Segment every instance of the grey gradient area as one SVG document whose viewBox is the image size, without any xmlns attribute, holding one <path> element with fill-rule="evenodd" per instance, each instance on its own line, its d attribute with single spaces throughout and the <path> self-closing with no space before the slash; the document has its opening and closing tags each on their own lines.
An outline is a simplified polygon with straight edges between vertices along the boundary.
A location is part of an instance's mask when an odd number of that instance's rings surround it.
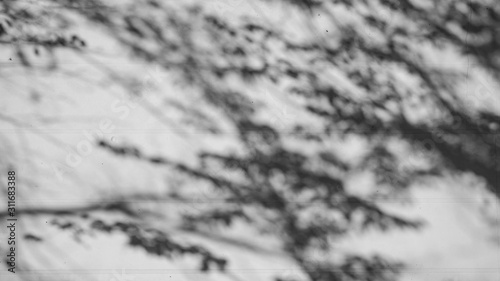
<svg viewBox="0 0 500 281">
<path fill-rule="evenodd" d="M 0 280 L 179 281 L 496 281 L 500 279 L 500 86 L 500 4 L 492 0 L 425 1 L 421 0 L 190 0 L 182 1 L 138 0 L 40 0 L 0 1 Z"/>
</svg>

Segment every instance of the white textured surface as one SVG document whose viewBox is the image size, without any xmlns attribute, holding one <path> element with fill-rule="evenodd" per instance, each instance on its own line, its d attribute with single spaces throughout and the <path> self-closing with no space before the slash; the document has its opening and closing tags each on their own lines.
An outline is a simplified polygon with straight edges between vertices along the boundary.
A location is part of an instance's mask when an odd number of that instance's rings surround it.
<svg viewBox="0 0 500 281">
<path fill-rule="evenodd" d="M 141 83 L 153 78 L 155 87 L 147 96 L 147 102 L 161 109 L 167 122 L 162 122 L 141 104 L 135 104 L 124 88 L 116 85 L 102 70 L 68 50 L 58 53 L 60 68 L 52 72 L 24 70 L 16 61 L 7 61 L 12 56 L 6 48 L 0 48 L 0 113 L 20 121 L 22 125 L 15 126 L 0 119 L 0 139 L 1 171 L 7 170 L 7 164 L 14 163 L 18 176 L 18 207 L 58 207 L 73 206 L 138 192 L 163 194 L 172 188 L 169 171 L 134 159 L 120 157 L 95 147 L 74 167 L 67 166 L 68 157 L 74 156 L 76 147 L 86 139 L 85 130 L 95 135 L 102 122 L 111 122 L 112 127 L 103 137 L 114 144 L 132 144 L 148 155 L 158 155 L 189 165 L 196 163 L 196 153 L 202 149 L 216 151 L 239 150 L 239 144 L 230 122 L 212 108 L 198 101 L 199 93 L 177 83 L 174 75 L 129 57 L 124 49 L 107 35 L 75 16 L 79 32 L 88 42 L 92 60 L 123 75 L 127 75 Z M 379 252 L 407 263 L 411 270 L 401 280 L 475 280 L 492 281 L 500 279 L 500 232 L 498 222 L 500 210 L 495 200 L 491 203 L 489 216 L 497 220 L 496 226 L 487 225 L 481 210 L 483 202 L 472 197 L 481 194 L 481 185 L 469 176 L 454 178 L 450 176 L 415 188 L 415 203 L 407 206 L 389 203 L 384 207 L 414 218 L 421 218 L 428 223 L 421 231 L 391 231 L 384 233 L 353 234 L 338 246 L 342 249 L 370 253 Z M 229 272 L 234 278 L 216 273 L 204 274 L 197 271 L 198 264 L 188 259 L 170 260 L 154 258 L 140 250 L 127 247 L 124 235 L 98 233 L 93 237 L 83 237 L 83 243 L 77 244 L 70 234 L 45 223 L 42 216 L 23 220 L 21 231 L 37 230 L 46 241 L 42 243 L 26 242 L 20 245 L 20 264 L 32 264 L 33 274 L 59 274 L 61 269 L 71 273 L 75 270 L 92 269 L 88 274 L 98 280 L 109 280 L 122 269 L 136 280 L 269 280 L 279 274 L 299 274 L 294 264 L 283 254 L 278 241 L 241 227 L 219 235 L 247 242 L 251 247 L 228 244 L 215 239 L 180 232 L 167 223 L 165 230 L 180 238 L 196 242 L 221 251 L 230 258 Z M 244 15 L 282 31 L 292 41 L 311 41 L 327 39 L 330 44 L 334 44 L 335 27 L 323 19 L 308 21 L 296 9 L 283 10 L 280 4 L 236 0 L 232 1 L 204 1 L 202 5 L 210 13 L 222 13 L 229 22 L 239 22 Z M 236 80 L 227 82 L 264 106 L 257 116 L 285 128 L 292 122 L 310 124 L 319 121 L 301 108 L 301 101 L 287 97 L 282 89 L 265 82 L 250 87 Z M 215 120 L 225 133 L 217 137 L 180 124 L 184 115 L 171 106 L 172 100 L 203 112 Z M 452 69 L 464 67 L 466 58 L 456 59 L 457 53 L 436 54 L 430 49 L 423 48 L 431 63 Z M 341 69 L 330 69 L 324 75 L 324 83 L 334 83 L 362 98 L 367 96 L 347 79 Z M 333 149 L 341 150 L 345 158 L 354 162 L 365 149 L 363 141 L 348 140 L 345 144 L 331 145 Z M 354 175 L 347 184 L 353 191 L 362 193 L 365 188 L 374 188 L 371 175 Z M 360 22 L 351 11 L 333 10 L 340 22 Z M 498 111 L 498 95 L 479 100 L 474 106 L 486 106 Z M 414 82 L 403 73 L 396 73 L 402 89 L 415 87 Z M 489 90 L 493 83 L 464 80 L 464 98 L 479 83 L 486 83 Z M 302 147 L 289 138 L 289 145 L 306 152 L 310 147 Z M 301 56 L 287 58 L 307 68 Z M 167 202 L 163 207 L 166 213 L 179 209 Z M 311 25 L 317 30 L 329 30 L 329 35 L 313 33 Z M 1 271 L 1 280 L 17 280 Z M 395 19 L 393 24 L 404 24 L 404 19 Z M 376 34 L 368 34 L 373 40 L 377 42 Z M 0 241 L 6 241 L 2 231 Z M 204 188 L 198 184 L 190 188 Z M 165 214 L 173 220 L 175 215 Z"/>
</svg>

